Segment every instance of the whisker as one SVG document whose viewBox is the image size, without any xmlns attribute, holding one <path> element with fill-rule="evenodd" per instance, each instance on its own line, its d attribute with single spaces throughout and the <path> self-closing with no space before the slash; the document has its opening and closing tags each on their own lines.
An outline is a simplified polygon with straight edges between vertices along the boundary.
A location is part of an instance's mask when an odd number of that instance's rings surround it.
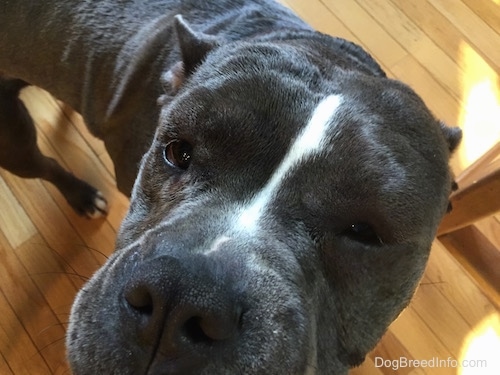
<svg viewBox="0 0 500 375">
<path fill-rule="evenodd" d="M 92 247 L 88 246 L 84 244 L 77 244 L 77 246 L 82 247 L 83 247 L 100 255 L 106 259 L 106 260 L 109 259 L 109 256 L 105 253 L 99 250 Z"/>
<path fill-rule="evenodd" d="M 80 274 L 76 272 L 55 271 L 48 271 L 46 272 L 30 273 L 30 276 L 34 276 L 49 275 L 53 274 L 56 275 L 61 275 L 74 276 L 79 278 L 83 281 L 88 281 L 90 278 L 86 276 Z"/>
<path fill-rule="evenodd" d="M 63 265 L 67 266 L 68 268 L 76 274 L 77 274 L 76 270 L 73 267 L 70 262 L 69 262 L 57 251 L 51 246 L 45 243 L 40 243 L 40 245 L 44 245 L 45 246 L 55 255 L 62 261 Z M 64 268 L 66 268 L 65 266 Z"/>
<path fill-rule="evenodd" d="M 66 326 L 70 323 L 68 322 L 59 322 L 57 323 L 56 323 L 49 325 L 37 333 L 37 337 L 41 336 L 49 330 L 55 327 L 63 327 L 66 331 Z M 59 313 L 58 315 L 60 315 Z"/>
<path fill-rule="evenodd" d="M 42 352 L 48 348 L 52 346 L 60 343 L 65 341 L 65 336 L 62 337 L 57 339 L 56 339 L 45 345 L 36 351 L 31 357 L 32 360 L 36 355 L 38 355 L 42 356 Z"/>
<path fill-rule="evenodd" d="M 446 284 L 446 282 L 444 281 L 431 281 L 429 282 L 421 282 L 420 285 L 433 285 Z"/>
</svg>

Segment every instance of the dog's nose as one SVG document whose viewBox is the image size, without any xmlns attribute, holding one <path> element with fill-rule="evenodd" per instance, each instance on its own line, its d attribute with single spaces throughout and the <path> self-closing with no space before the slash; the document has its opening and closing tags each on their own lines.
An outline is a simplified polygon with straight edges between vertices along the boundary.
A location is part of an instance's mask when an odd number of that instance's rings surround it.
<svg viewBox="0 0 500 375">
<path fill-rule="evenodd" d="M 126 330 L 132 330 L 138 344 L 157 348 L 155 362 L 178 360 L 184 356 L 190 357 L 190 367 L 198 361 L 200 366 L 208 356 L 208 351 L 212 355 L 216 352 L 222 353 L 238 335 L 241 323 L 242 309 L 237 293 L 233 291 L 231 283 L 216 275 L 217 267 L 204 257 L 180 260 L 176 258 L 163 256 L 140 264 L 134 271 L 125 286 L 123 296 L 127 312 Z"/>
</svg>

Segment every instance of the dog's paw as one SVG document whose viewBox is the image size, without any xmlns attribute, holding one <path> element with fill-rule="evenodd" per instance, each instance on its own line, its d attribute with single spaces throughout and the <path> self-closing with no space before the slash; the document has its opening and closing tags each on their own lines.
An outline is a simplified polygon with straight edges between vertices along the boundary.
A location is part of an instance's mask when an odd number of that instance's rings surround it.
<svg viewBox="0 0 500 375">
<path fill-rule="evenodd" d="M 97 219 L 101 217 L 106 216 L 108 212 L 108 204 L 106 200 L 100 191 L 96 191 L 93 200 L 92 204 L 87 207 L 85 214 L 88 218 L 93 219 Z"/>
<path fill-rule="evenodd" d="M 83 181 L 73 178 L 72 184 L 70 189 L 61 190 L 68 202 L 75 211 L 77 213 L 90 219 L 97 219 L 107 215 L 108 211 L 108 204 L 102 193 L 90 185 Z"/>
</svg>

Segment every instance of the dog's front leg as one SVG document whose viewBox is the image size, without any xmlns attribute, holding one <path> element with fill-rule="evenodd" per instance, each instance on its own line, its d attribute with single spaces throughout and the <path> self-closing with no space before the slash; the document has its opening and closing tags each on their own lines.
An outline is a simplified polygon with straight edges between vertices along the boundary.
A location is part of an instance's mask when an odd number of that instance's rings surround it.
<svg viewBox="0 0 500 375">
<path fill-rule="evenodd" d="M 23 103 L 18 97 L 20 90 L 29 84 L 21 80 L 0 77 L 0 166 L 19 176 L 27 178 L 41 178 L 51 182 L 58 188 L 76 212 L 91 218 L 95 218 L 106 214 L 107 204 L 101 193 L 91 186 L 62 168 L 58 162 L 42 154 L 37 145 L 36 129 L 32 119 Z"/>
</svg>

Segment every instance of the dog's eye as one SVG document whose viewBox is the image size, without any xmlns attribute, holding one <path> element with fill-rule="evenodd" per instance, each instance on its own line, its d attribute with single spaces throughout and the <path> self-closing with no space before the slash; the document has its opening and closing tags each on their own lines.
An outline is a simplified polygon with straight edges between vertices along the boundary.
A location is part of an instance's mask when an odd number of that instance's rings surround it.
<svg viewBox="0 0 500 375">
<path fill-rule="evenodd" d="M 381 245 L 383 242 L 377 234 L 373 227 L 369 224 L 364 222 L 355 223 L 350 225 L 347 229 L 342 232 L 342 234 L 353 240 L 360 242 L 364 244 L 375 245 Z"/>
<path fill-rule="evenodd" d="M 188 142 L 181 140 L 171 140 L 165 147 L 163 153 L 164 158 L 167 163 L 171 166 L 181 169 L 186 170 L 189 166 L 191 161 L 192 153 L 192 146 Z"/>
</svg>

